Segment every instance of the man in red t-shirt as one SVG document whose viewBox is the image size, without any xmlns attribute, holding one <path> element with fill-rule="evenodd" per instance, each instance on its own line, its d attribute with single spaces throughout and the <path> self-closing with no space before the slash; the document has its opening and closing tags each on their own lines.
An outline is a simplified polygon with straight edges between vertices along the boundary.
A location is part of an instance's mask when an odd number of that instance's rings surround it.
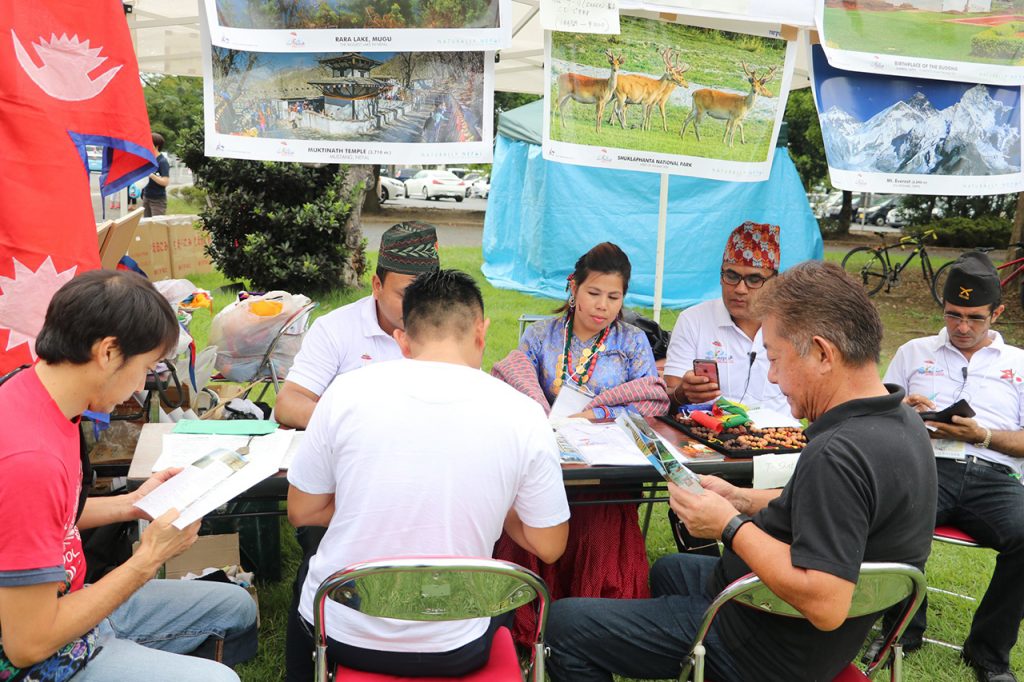
<svg viewBox="0 0 1024 682">
<path fill-rule="evenodd" d="M 253 627 L 256 606 L 246 592 L 234 585 L 150 580 L 160 566 L 195 543 L 199 521 L 181 531 L 170 525 L 179 514 L 174 509 L 149 523 L 132 558 L 84 590 L 85 562 L 78 530 L 147 517 L 132 504 L 178 471 L 159 472 L 132 494 L 80 501 L 82 473 L 79 451 L 78 418 L 84 411 L 107 412 L 144 386 L 146 373 L 175 348 L 179 329 L 174 311 L 149 282 L 133 273 L 95 270 L 69 281 L 54 295 L 35 345 L 39 363 L 9 379 L 0 389 L 0 653 L 0 679 L 73 679 L 77 682 L 133 678 L 143 671 L 147 680 L 195 680 L 238 681 L 228 667 L 207 660 L 177 655 L 194 650 L 211 636 L 228 639 L 246 634 Z"/>
</svg>

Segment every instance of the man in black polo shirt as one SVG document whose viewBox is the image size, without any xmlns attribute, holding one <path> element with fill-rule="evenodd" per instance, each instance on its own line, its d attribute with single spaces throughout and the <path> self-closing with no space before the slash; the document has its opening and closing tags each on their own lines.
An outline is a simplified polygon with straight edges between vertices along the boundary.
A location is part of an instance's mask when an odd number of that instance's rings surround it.
<svg viewBox="0 0 1024 682">
<path fill-rule="evenodd" d="M 729 604 L 719 614 L 706 641 L 708 677 L 724 682 L 736 680 L 831 680 L 854 658 L 870 629 L 874 616 L 846 620 L 862 561 L 901 561 L 923 568 L 930 550 L 935 508 L 935 469 L 926 429 L 910 407 L 903 404 L 904 392 L 880 383 L 878 368 L 882 327 L 877 312 L 861 288 L 836 265 L 810 261 L 785 272 L 763 296 L 760 305 L 765 345 L 771 365 L 769 376 L 785 393 L 795 416 L 809 418 L 808 442 L 790 482 L 780 491 L 739 489 L 713 476 L 702 477 L 705 494 L 695 495 L 670 485 L 671 505 L 693 536 L 721 538 L 725 547 L 722 558 L 676 554 L 662 559 L 652 568 L 652 600 L 565 599 L 553 604 L 548 629 L 551 678 L 560 682 L 610 682 L 613 673 L 636 678 L 669 678 L 677 676 L 707 605 L 726 584 L 753 571 L 777 594 L 803 613 L 807 620 L 771 615 Z"/>
</svg>

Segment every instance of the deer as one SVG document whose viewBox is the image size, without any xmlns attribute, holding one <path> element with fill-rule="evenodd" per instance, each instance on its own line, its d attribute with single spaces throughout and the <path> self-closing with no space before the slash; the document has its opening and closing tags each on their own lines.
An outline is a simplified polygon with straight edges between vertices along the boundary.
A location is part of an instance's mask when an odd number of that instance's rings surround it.
<svg viewBox="0 0 1024 682">
<path fill-rule="evenodd" d="M 764 87 L 766 83 L 772 80 L 778 67 L 771 67 L 766 75 L 758 77 L 756 70 L 749 68 L 746 63 L 740 62 L 751 88 L 749 93 L 744 95 L 709 89 L 699 89 L 692 94 L 692 109 L 683 123 L 679 134 L 682 137 L 689 122 L 693 120 L 694 131 L 698 141 L 700 140 L 698 125 L 705 114 L 715 119 L 726 121 L 723 143 L 728 139 L 728 147 L 733 147 L 736 127 L 740 130 L 741 144 L 745 144 L 743 129 L 743 120 L 752 108 L 757 96 L 771 97 L 770 92 Z"/>
<path fill-rule="evenodd" d="M 565 127 L 563 106 L 570 99 L 586 104 L 597 104 L 596 130 L 600 132 L 605 107 L 616 90 L 618 77 L 618 70 L 625 61 L 625 56 L 615 56 L 610 50 L 606 50 L 604 54 L 608 58 L 611 69 L 609 78 L 597 78 L 574 73 L 561 74 L 558 78 L 558 108 L 563 128 Z"/>
<path fill-rule="evenodd" d="M 642 130 L 649 130 L 651 114 L 655 105 L 660 108 L 663 120 L 663 130 L 668 131 L 665 110 L 665 103 L 677 86 L 688 87 L 688 83 L 683 75 L 690 68 L 688 64 L 678 64 L 678 56 L 668 47 L 660 53 L 665 64 L 665 70 L 660 79 L 636 74 L 624 74 L 619 76 L 615 92 L 616 102 L 612 112 L 618 119 L 623 129 L 625 128 L 626 110 L 629 104 L 643 104 Z"/>
</svg>

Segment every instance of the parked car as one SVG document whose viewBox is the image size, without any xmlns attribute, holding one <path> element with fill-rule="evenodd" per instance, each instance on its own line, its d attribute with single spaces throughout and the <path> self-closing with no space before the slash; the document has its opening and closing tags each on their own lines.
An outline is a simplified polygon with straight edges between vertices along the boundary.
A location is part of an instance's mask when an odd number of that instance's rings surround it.
<svg viewBox="0 0 1024 682">
<path fill-rule="evenodd" d="M 449 171 L 443 170 L 422 170 L 405 182 L 406 197 L 439 200 L 440 196 L 454 198 L 457 202 L 461 202 L 465 199 L 466 186 L 465 182 Z"/>
<path fill-rule="evenodd" d="M 88 168 L 89 172 L 100 172 L 102 169 L 102 162 L 103 148 L 100 146 L 87 145 L 86 149 Z"/>
<path fill-rule="evenodd" d="M 461 178 L 466 184 L 466 191 L 465 195 L 468 199 L 471 195 L 471 189 L 473 184 L 482 177 L 483 177 L 481 173 L 475 171 L 467 174 Z"/>
<path fill-rule="evenodd" d="M 467 168 L 455 167 L 451 168 L 446 169 L 460 179 L 464 179 L 471 171 Z"/>
<path fill-rule="evenodd" d="M 489 176 L 483 176 L 472 183 L 468 190 L 470 196 L 487 199 L 489 195 L 490 184 L 489 181 Z"/>
<path fill-rule="evenodd" d="M 421 170 L 416 168 L 398 168 L 394 176 L 395 179 L 403 182 L 410 179 L 416 175 Z"/>
<path fill-rule="evenodd" d="M 856 212 L 856 222 L 876 225 L 881 226 L 887 224 L 887 216 L 893 209 L 898 208 L 900 204 L 897 197 L 889 197 L 879 203 Z"/>
<path fill-rule="evenodd" d="M 381 203 L 391 199 L 396 199 L 405 197 L 405 186 L 403 182 L 386 176 L 380 176 L 379 194 Z"/>
<path fill-rule="evenodd" d="M 825 217 L 832 218 L 838 218 L 842 209 L 842 199 L 841 192 L 838 201 L 834 203 L 830 201 L 828 205 L 826 205 L 824 213 Z M 852 204 L 851 208 L 853 216 L 856 216 L 861 200 L 861 195 L 855 194 L 852 198 Z"/>
</svg>

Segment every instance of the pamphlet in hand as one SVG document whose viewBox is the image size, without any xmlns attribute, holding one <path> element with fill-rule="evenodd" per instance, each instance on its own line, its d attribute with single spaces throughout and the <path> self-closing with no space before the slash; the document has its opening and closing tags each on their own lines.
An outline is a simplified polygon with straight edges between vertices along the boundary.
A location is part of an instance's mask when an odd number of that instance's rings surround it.
<svg viewBox="0 0 1024 682">
<path fill-rule="evenodd" d="M 699 477 L 676 459 L 669 451 L 659 437 L 640 415 L 633 413 L 626 413 L 615 419 L 616 423 L 634 438 L 637 446 L 646 456 L 648 460 L 659 472 L 665 479 L 695 494 L 703 494 L 704 490 L 700 484 Z"/>
<path fill-rule="evenodd" d="M 156 488 L 133 505 L 155 518 L 172 508 L 179 509 L 180 515 L 172 524 L 181 530 L 278 471 L 280 456 L 276 457 L 245 455 L 236 450 L 217 448 L 188 465 L 185 469 Z"/>
</svg>

